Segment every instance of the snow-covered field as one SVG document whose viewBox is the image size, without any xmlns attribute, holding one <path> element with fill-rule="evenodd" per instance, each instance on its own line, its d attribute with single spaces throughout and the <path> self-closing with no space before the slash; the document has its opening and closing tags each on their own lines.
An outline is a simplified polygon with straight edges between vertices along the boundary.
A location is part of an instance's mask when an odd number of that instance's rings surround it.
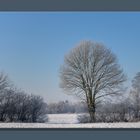
<svg viewBox="0 0 140 140">
<path fill-rule="evenodd" d="M 48 117 L 49 119 L 48 120 L 49 122 L 47 123 L 52 124 L 75 124 L 79 123 L 77 119 L 77 114 L 49 114 Z"/>
<path fill-rule="evenodd" d="M 48 114 L 49 120 L 49 122 L 45 123 L 0 123 L 0 128 L 140 128 L 140 122 L 130 123 L 95 123 L 79 124 L 79 123 L 77 119 L 77 115 L 75 114 L 50 114 L 49 116 Z"/>
</svg>

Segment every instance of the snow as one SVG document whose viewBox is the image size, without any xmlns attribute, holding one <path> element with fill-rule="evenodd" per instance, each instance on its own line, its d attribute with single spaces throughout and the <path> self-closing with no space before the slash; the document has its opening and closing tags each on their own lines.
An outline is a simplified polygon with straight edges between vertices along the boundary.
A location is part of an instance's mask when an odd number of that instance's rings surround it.
<svg viewBox="0 0 140 140">
<path fill-rule="evenodd" d="M 53 124 L 74 124 L 78 123 L 77 116 L 77 114 L 50 114 L 48 115 L 49 121 L 48 123 Z"/>
<path fill-rule="evenodd" d="M 48 115 L 49 119 L 49 122 L 45 123 L 0 123 L 0 128 L 140 128 L 140 122 L 134 122 L 136 123 L 128 122 L 130 123 L 125 122 L 121 123 L 91 123 L 83 124 L 79 124 L 77 118 L 77 114 L 50 114 Z"/>
</svg>

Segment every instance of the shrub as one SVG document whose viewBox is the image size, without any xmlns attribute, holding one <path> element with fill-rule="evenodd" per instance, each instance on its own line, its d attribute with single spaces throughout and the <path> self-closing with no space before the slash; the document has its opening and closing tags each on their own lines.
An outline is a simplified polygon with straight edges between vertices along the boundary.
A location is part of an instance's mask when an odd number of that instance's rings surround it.
<svg viewBox="0 0 140 140">
<path fill-rule="evenodd" d="M 77 119 L 79 122 L 80 123 L 90 123 L 91 122 L 89 114 L 82 114 L 78 115 Z"/>
</svg>

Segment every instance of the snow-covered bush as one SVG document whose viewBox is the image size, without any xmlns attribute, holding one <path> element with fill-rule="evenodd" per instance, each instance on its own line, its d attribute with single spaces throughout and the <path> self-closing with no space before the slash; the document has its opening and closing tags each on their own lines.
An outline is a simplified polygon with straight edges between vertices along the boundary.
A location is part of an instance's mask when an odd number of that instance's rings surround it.
<svg viewBox="0 0 140 140">
<path fill-rule="evenodd" d="M 90 115 L 88 114 L 81 114 L 77 116 L 77 121 L 78 119 L 79 123 L 90 123 Z"/>
</svg>

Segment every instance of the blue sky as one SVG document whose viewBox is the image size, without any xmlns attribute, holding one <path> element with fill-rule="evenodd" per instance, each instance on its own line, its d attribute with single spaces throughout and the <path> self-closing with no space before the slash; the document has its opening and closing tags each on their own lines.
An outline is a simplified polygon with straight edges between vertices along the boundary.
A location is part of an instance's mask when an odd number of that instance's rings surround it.
<svg viewBox="0 0 140 140">
<path fill-rule="evenodd" d="M 140 55 L 140 12 L 130 12 L 10 12 L 1 12 L 0 15 L 0 71 L 7 73 L 16 86 L 23 89 L 28 92 L 41 95 L 49 102 L 53 102 L 66 99 L 70 100 L 74 98 L 64 94 L 62 90 L 59 87 L 59 69 L 63 62 L 64 55 L 68 53 L 70 49 L 76 45 L 82 40 L 91 40 L 103 43 L 114 52 L 117 56 L 120 64 L 124 70 L 128 77 L 127 85 L 130 85 L 132 78 L 135 76 L 136 72 L 140 71 L 140 65 L 139 61 Z"/>
</svg>

